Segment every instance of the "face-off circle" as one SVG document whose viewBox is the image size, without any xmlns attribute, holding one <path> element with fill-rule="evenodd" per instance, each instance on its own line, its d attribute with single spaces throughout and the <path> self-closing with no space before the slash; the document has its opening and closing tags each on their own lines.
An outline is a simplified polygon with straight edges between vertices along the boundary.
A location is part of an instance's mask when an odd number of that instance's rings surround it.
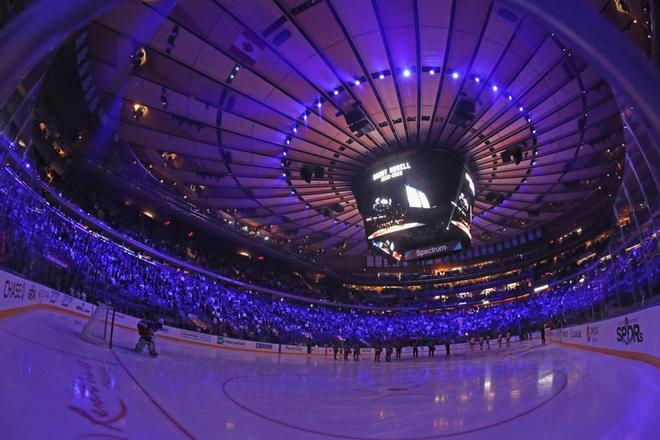
<svg viewBox="0 0 660 440">
<path fill-rule="evenodd" d="M 513 375 L 504 363 L 498 364 L 485 379 L 473 373 L 469 367 L 453 363 L 449 366 L 425 363 L 416 363 L 403 366 L 395 364 L 384 370 L 378 364 L 372 368 L 356 370 L 347 365 L 342 373 L 326 378 L 316 375 L 283 374 L 279 375 L 239 376 L 226 380 L 223 385 L 223 394 L 241 409 L 268 421 L 300 431 L 337 438 L 362 440 L 389 439 L 388 432 L 397 432 L 397 439 L 416 440 L 449 437 L 483 430 L 506 423 L 533 411 L 555 398 L 565 387 L 568 381 L 564 372 L 557 370 L 547 370 L 542 374 L 529 375 L 524 381 L 518 375 Z M 355 436 L 366 424 L 372 425 L 370 436 Z M 410 376 L 410 368 L 419 369 L 418 374 Z M 474 413 L 466 417 L 466 411 Z"/>
</svg>

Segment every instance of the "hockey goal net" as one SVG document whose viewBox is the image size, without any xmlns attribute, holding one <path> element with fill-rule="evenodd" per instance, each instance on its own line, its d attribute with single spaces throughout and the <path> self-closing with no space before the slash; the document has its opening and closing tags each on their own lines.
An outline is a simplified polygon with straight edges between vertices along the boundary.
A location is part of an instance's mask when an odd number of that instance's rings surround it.
<svg viewBox="0 0 660 440">
<path fill-rule="evenodd" d="M 101 346 L 106 346 L 112 349 L 112 344 L 114 328 L 115 314 L 115 310 L 109 305 L 102 303 L 100 303 L 94 310 L 88 322 L 86 323 L 81 332 L 81 338 L 86 341 Z"/>
</svg>

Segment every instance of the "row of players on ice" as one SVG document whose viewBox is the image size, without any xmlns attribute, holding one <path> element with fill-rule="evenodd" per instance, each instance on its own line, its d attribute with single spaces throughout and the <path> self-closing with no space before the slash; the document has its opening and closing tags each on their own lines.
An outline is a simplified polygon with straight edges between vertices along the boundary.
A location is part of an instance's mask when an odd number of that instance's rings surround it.
<svg viewBox="0 0 660 440">
<path fill-rule="evenodd" d="M 382 344 L 377 343 L 374 348 L 374 361 L 380 362 L 383 351 L 385 351 L 385 361 L 390 362 L 394 353 L 396 359 L 400 358 L 403 350 L 403 343 L 385 343 L 385 348 Z M 352 353 L 353 361 L 359 361 L 361 353 L 361 348 L 358 343 L 352 347 L 348 344 L 333 343 L 333 350 L 334 360 L 338 360 L 338 356 L 342 356 L 346 362 Z M 468 339 L 469 351 L 475 351 L 477 343 L 479 346 L 479 350 L 483 350 L 485 345 L 487 350 L 490 350 L 491 338 L 489 334 L 478 337 L 473 336 Z M 498 348 L 502 348 L 504 343 L 506 348 L 510 347 L 512 334 L 509 332 L 505 334 L 499 333 L 497 337 Z M 412 340 L 412 354 L 413 358 L 419 357 L 419 344 L 417 340 Z M 428 357 L 435 357 L 436 344 L 432 341 L 428 341 Z M 444 342 L 446 354 L 449 357 L 451 348 L 451 341 L 447 338 Z M 521 335 L 521 340 L 527 339 L 531 339 L 531 333 Z M 541 335 L 541 342 L 545 345 L 545 332 L 543 328 Z M 312 345 L 308 345 L 308 352 L 309 348 Z"/>
<path fill-rule="evenodd" d="M 158 330 L 162 329 L 163 324 L 162 320 L 156 321 L 151 321 L 142 319 L 137 325 L 138 332 L 140 337 L 135 347 L 135 351 L 141 353 L 146 345 L 148 349 L 151 356 L 158 356 L 154 339 L 154 335 Z M 395 357 L 400 359 L 403 348 L 403 344 L 389 342 L 384 345 L 379 342 L 374 346 L 374 360 L 379 363 L 383 351 L 385 351 L 385 361 L 390 362 L 392 358 L 392 354 L 396 351 Z M 336 340 L 332 347 L 335 361 L 341 350 L 344 360 L 348 360 L 350 353 L 355 361 L 359 360 L 361 352 L 360 344 L 356 344 L 351 348 L 349 344 L 341 344 Z M 480 350 L 484 349 L 484 343 L 489 350 L 491 338 L 489 334 L 477 337 L 473 336 L 469 338 L 468 343 L 471 351 L 474 351 L 477 343 L 479 344 Z M 497 337 L 498 347 L 502 348 L 504 342 L 507 349 L 510 345 L 512 335 L 509 331 L 504 335 L 500 332 Z M 412 342 L 412 352 L 413 358 L 419 357 L 419 341 L 414 339 Z M 434 341 L 428 340 L 428 357 L 434 357 L 436 348 Z M 447 357 L 450 354 L 451 341 L 447 338 L 444 342 Z M 530 332 L 521 334 L 521 340 L 527 339 L 531 339 L 532 335 L 531 330 Z M 545 327 L 542 327 L 541 334 L 541 342 L 545 345 Z M 307 345 L 308 353 L 311 353 L 312 345 L 310 338 Z"/>
</svg>

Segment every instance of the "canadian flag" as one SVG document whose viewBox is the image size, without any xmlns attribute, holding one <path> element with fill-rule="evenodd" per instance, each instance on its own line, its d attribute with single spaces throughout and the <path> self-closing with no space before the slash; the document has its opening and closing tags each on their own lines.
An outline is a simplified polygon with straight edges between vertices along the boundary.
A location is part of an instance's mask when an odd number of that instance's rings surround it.
<svg viewBox="0 0 660 440">
<path fill-rule="evenodd" d="M 253 66 L 265 47 L 265 44 L 261 38 L 249 30 L 244 30 L 236 39 L 230 48 L 230 53 L 234 56 L 244 65 Z"/>
</svg>

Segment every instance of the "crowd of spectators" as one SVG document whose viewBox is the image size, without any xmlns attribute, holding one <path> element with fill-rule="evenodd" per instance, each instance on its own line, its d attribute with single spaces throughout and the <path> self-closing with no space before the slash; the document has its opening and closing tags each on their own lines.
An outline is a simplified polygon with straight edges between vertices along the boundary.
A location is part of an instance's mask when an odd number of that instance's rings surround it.
<svg viewBox="0 0 660 440">
<path fill-rule="evenodd" d="M 318 283 L 291 267 L 275 264 L 273 258 L 259 264 L 247 257 L 239 255 L 214 235 L 180 221 L 145 211 L 136 203 L 114 194 L 108 194 L 96 185 L 80 185 L 77 179 L 57 179 L 53 183 L 64 196 L 85 211 L 113 228 L 155 249 L 182 260 L 225 276 L 247 282 L 258 280 L 261 286 L 309 297 L 347 303 L 363 303 L 391 307 L 421 306 L 430 307 L 439 302 L 432 297 L 439 293 L 453 291 L 454 295 L 443 295 L 442 304 L 461 303 L 464 299 L 456 297 L 456 292 L 469 292 L 471 297 L 477 298 L 486 285 L 498 282 L 503 285 L 487 296 L 493 299 L 515 296 L 526 289 L 531 280 L 541 281 L 547 277 L 557 277 L 575 272 L 575 261 L 582 256 L 601 250 L 604 239 L 598 245 L 586 244 L 582 234 L 573 234 L 572 240 L 549 243 L 547 247 L 530 244 L 516 249 L 512 259 L 502 252 L 489 261 L 464 265 L 442 275 L 439 282 L 431 283 L 433 277 L 421 278 L 416 274 L 413 278 L 426 280 L 411 290 L 405 285 L 395 288 L 389 288 L 377 296 L 361 286 L 357 288 L 342 287 L 337 283 Z M 503 283 L 512 277 L 513 268 L 519 270 L 521 281 L 519 288 L 505 287 Z M 399 281 L 412 281 L 404 276 L 399 279 L 392 279 L 394 285 Z M 516 252 L 525 252 L 525 262 L 516 256 Z M 389 280 L 381 279 L 382 284 L 387 284 Z"/>
<path fill-rule="evenodd" d="M 263 286 L 292 293 L 314 295 L 319 293 L 315 286 L 304 281 L 300 275 L 294 271 L 279 270 L 272 264 L 257 264 L 249 257 L 226 251 L 222 243 L 215 237 L 204 231 L 191 231 L 173 219 L 163 218 L 155 218 L 153 213 L 146 214 L 134 203 L 126 201 L 122 202 L 100 191 L 91 191 L 83 189 L 72 183 L 64 180 L 58 183 L 58 188 L 63 195 L 89 214 L 115 229 L 146 245 L 179 259 L 212 271 L 224 276 L 248 282 L 254 279 L 264 280 Z"/>
<path fill-rule="evenodd" d="M 631 283 L 643 282 L 645 276 L 658 280 L 655 266 L 651 275 L 646 264 L 634 264 L 632 272 L 616 256 L 600 265 L 580 279 L 572 280 L 518 300 L 435 312 L 395 313 L 367 311 L 285 300 L 218 281 L 196 272 L 186 271 L 127 248 L 93 231 L 46 202 L 42 196 L 27 186 L 6 167 L 0 170 L 0 265 L 37 281 L 78 296 L 84 292 L 87 299 L 111 301 L 120 310 L 142 316 L 159 317 L 171 324 L 219 334 L 256 340 L 287 342 L 301 342 L 309 339 L 326 344 L 335 339 L 349 340 L 359 344 L 371 344 L 382 341 L 418 339 L 461 340 L 469 336 L 508 332 L 517 333 L 569 315 L 591 313 L 611 298 L 610 293 L 620 288 L 626 291 Z M 632 258 L 641 258 L 642 248 L 631 249 Z M 654 250 L 657 245 L 653 242 L 647 245 Z M 250 279 L 257 284 L 263 280 Z"/>
</svg>

